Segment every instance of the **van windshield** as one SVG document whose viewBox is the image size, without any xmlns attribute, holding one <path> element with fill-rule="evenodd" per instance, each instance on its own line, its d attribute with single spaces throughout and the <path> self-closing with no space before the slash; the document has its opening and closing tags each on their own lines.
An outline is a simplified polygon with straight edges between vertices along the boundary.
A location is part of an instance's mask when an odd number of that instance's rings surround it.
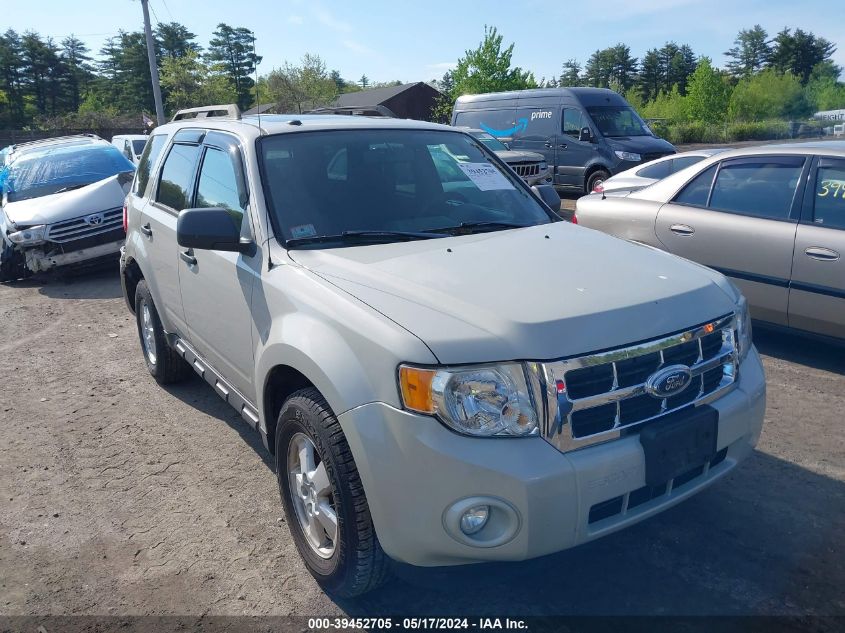
<svg viewBox="0 0 845 633">
<path fill-rule="evenodd" d="M 641 136 L 653 136 L 652 132 L 645 123 L 630 106 L 594 106 L 587 108 L 587 111 L 603 136 L 610 137 Z"/>
<path fill-rule="evenodd" d="M 378 130 L 346 130 L 287 133 L 261 138 L 259 151 L 266 199 L 278 230 L 288 247 L 319 243 L 323 248 L 348 245 L 351 237 L 358 243 L 369 238 L 379 242 L 431 238 L 472 232 L 507 229 L 548 223 L 556 219 L 512 172 L 502 167 L 480 143 L 466 134 L 446 131 Z"/>
</svg>

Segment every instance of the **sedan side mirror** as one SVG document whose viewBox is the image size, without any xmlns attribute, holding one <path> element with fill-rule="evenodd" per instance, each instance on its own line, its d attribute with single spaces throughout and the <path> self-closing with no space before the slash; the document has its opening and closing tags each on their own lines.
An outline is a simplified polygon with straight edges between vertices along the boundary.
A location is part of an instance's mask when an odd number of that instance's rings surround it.
<svg viewBox="0 0 845 633">
<path fill-rule="evenodd" d="M 578 140 L 582 142 L 593 142 L 593 136 L 590 128 L 585 126 L 580 131 Z"/>
<path fill-rule="evenodd" d="M 177 242 L 181 247 L 244 253 L 249 254 L 254 252 L 255 244 L 249 240 L 242 240 L 240 228 L 236 224 L 229 211 L 224 208 L 196 208 L 180 211 L 177 222 Z"/>
<path fill-rule="evenodd" d="M 546 205 L 556 214 L 560 213 L 561 199 L 553 185 L 536 185 L 531 187 L 532 191 L 539 197 L 542 202 Z"/>
</svg>

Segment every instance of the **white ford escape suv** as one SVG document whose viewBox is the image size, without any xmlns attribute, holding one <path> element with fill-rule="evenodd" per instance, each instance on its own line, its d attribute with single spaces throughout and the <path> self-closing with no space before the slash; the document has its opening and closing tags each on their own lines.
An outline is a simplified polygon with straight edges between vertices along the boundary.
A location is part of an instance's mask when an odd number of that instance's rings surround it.
<svg viewBox="0 0 845 633">
<path fill-rule="evenodd" d="M 127 304 L 137 317 L 141 346 L 151 375 L 164 384 L 196 371 L 259 432 L 275 461 L 288 526 L 309 570 L 326 589 L 345 596 L 362 594 L 385 580 L 390 559 L 423 566 L 526 559 L 572 547 L 656 514 L 716 481 L 749 455 L 760 435 L 765 405 L 764 375 L 751 335 L 745 299 L 721 274 L 670 255 L 561 221 L 534 192 L 476 139 L 454 128 L 419 122 L 339 116 L 216 117 L 211 114 L 162 126 L 149 139 L 127 202 L 128 235 L 120 266 Z"/>
</svg>

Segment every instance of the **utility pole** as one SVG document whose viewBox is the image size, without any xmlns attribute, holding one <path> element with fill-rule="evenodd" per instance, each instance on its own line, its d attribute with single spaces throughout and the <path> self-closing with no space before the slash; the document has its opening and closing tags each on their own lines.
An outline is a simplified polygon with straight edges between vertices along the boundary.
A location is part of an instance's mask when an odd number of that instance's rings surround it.
<svg viewBox="0 0 845 633">
<path fill-rule="evenodd" d="M 158 125 L 164 125 L 165 121 L 159 78 L 155 53 L 154 42 L 151 29 L 148 5 L 148 0 L 140 0 L 142 5 L 144 21 L 144 26 L 150 71 Z"/>
</svg>

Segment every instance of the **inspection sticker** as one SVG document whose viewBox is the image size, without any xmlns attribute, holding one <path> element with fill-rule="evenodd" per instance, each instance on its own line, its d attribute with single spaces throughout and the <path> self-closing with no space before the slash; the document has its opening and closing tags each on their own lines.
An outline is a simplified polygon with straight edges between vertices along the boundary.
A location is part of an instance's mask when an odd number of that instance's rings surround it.
<svg viewBox="0 0 845 633">
<path fill-rule="evenodd" d="M 481 191 L 502 190 L 511 190 L 515 188 L 510 181 L 497 169 L 493 166 L 487 163 L 459 163 L 456 164 L 464 173 Z"/>
<path fill-rule="evenodd" d="M 315 236 L 316 232 L 315 227 L 311 224 L 304 225 L 300 225 L 292 227 L 290 229 L 291 234 L 294 239 Z"/>
</svg>

